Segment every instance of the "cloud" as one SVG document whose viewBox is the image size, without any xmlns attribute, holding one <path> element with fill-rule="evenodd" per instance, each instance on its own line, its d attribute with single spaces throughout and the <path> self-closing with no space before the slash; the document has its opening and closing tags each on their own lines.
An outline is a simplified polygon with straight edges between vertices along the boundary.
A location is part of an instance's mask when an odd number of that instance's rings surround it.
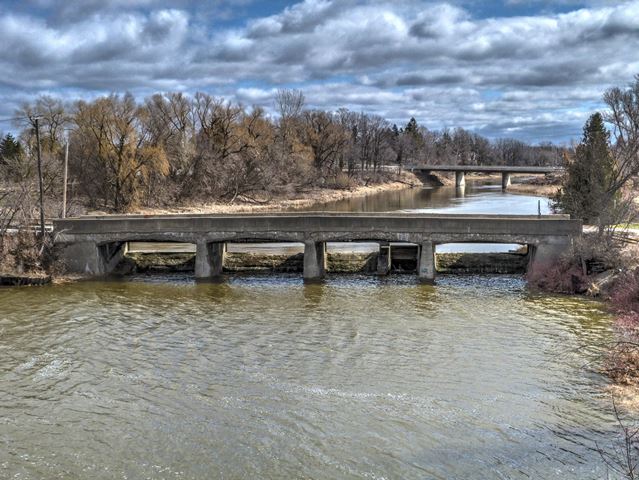
<svg viewBox="0 0 639 480">
<path fill-rule="evenodd" d="M 548 12 L 548 2 L 528 2 L 541 5 L 535 14 L 524 16 L 475 16 L 471 3 L 435 3 L 412 0 L 305 0 L 276 12 L 225 25 L 216 22 L 211 10 L 230 9 L 240 13 L 252 0 L 217 1 L 205 7 L 190 0 L 89 0 L 73 10 L 68 2 L 53 0 L 29 0 L 16 9 L 0 8 L 0 115 L 10 115 L 16 98 L 32 98 L 42 91 L 67 98 L 76 95 L 89 97 L 108 92 L 129 90 L 142 97 L 156 90 L 206 91 L 251 104 L 256 103 L 271 108 L 277 87 L 303 88 L 312 107 L 331 109 L 343 107 L 379 114 L 401 124 L 412 116 L 431 128 L 462 126 L 495 135 L 511 135 L 534 140 L 536 133 L 546 139 L 554 130 L 557 141 L 578 133 L 591 108 L 600 106 L 600 94 L 609 86 L 626 84 L 639 70 L 639 0 L 617 4 L 599 3 L 576 9 L 563 2 L 564 13 Z"/>
</svg>

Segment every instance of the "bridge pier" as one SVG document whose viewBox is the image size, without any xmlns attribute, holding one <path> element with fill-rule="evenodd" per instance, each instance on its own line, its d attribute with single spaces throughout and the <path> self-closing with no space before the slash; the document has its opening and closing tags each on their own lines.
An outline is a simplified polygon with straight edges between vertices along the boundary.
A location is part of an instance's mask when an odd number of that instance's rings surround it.
<svg viewBox="0 0 639 480">
<path fill-rule="evenodd" d="M 326 271 L 326 243 L 324 242 L 306 241 L 304 245 L 304 258 L 303 275 L 304 281 L 309 282 L 319 281 L 324 278 Z"/>
<path fill-rule="evenodd" d="M 388 244 L 380 244 L 379 249 L 377 261 L 377 275 L 386 275 L 390 272 L 391 268 L 391 245 L 387 243 Z"/>
<path fill-rule="evenodd" d="M 456 187 L 464 187 L 466 183 L 465 182 L 465 172 L 463 171 L 456 171 L 455 174 L 455 183 Z"/>
<path fill-rule="evenodd" d="M 432 241 L 425 241 L 419 246 L 418 253 L 418 259 L 417 268 L 418 278 L 421 282 L 428 283 L 434 283 L 436 270 L 435 246 Z"/>
<path fill-rule="evenodd" d="M 223 270 L 224 258 L 226 247 L 225 242 L 214 242 L 198 241 L 196 245 L 195 274 L 196 279 L 208 279 L 218 277 L 222 274 Z"/>
<path fill-rule="evenodd" d="M 511 184 L 511 173 L 509 172 L 503 172 L 502 175 L 502 189 L 507 189 Z"/>
</svg>

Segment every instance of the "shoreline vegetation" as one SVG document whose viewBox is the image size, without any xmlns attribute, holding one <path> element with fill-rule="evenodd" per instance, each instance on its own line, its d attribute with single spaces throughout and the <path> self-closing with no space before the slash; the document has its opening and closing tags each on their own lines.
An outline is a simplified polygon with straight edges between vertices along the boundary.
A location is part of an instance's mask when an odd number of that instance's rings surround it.
<svg viewBox="0 0 639 480">
<path fill-rule="evenodd" d="M 437 186 L 433 183 L 426 182 L 409 172 L 402 172 L 401 175 L 394 174 L 380 182 L 365 183 L 344 188 L 331 188 L 311 187 L 295 192 L 278 194 L 264 201 L 230 202 L 190 202 L 174 207 L 138 207 L 131 210 L 130 214 L 158 215 L 167 214 L 195 214 L 204 213 L 221 214 L 274 212 L 307 208 L 313 205 L 319 205 L 353 198 L 364 197 L 390 191 L 396 191 L 425 186 Z M 93 215 L 105 215 L 109 213 L 101 210 L 90 211 L 86 214 Z"/>
</svg>

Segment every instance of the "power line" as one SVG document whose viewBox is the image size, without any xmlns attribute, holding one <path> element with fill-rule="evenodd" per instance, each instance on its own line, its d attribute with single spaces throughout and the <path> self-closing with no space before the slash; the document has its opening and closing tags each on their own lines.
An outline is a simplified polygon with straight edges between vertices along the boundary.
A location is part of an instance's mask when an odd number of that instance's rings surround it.
<svg viewBox="0 0 639 480">
<path fill-rule="evenodd" d="M 22 117 L 18 117 L 4 118 L 0 119 L 0 122 L 12 121 L 23 120 L 29 120 L 29 117 L 25 116 L 20 116 Z"/>
</svg>

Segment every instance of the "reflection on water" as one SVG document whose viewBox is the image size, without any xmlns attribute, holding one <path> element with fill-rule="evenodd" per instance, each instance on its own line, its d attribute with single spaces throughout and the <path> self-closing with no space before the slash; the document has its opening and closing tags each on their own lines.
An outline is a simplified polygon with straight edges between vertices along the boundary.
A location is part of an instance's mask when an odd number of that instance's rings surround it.
<svg viewBox="0 0 639 480">
<path fill-rule="evenodd" d="M 395 191 L 382 192 L 378 194 L 362 197 L 356 197 L 328 203 L 315 205 L 305 209 L 309 211 L 373 212 L 405 211 L 431 213 L 484 214 L 537 215 L 540 209 L 542 214 L 549 214 L 550 210 L 547 198 L 533 195 L 523 195 L 502 191 L 501 185 L 488 182 L 471 181 L 463 188 L 449 187 L 417 188 Z"/>
<path fill-rule="evenodd" d="M 416 213 L 461 214 L 494 214 L 527 215 L 547 214 L 551 213 L 548 199 L 541 196 L 516 194 L 501 190 L 501 184 L 492 182 L 469 180 L 466 186 L 461 188 L 452 186 L 428 188 L 418 188 L 385 192 L 365 197 L 357 197 L 309 207 L 308 211 L 376 212 L 391 211 L 400 211 Z M 439 253 L 458 252 L 506 252 L 516 250 L 520 246 L 511 244 L 499 245 L 448 244 L 436 246 Z"/>
<path fill-rule="evenodd" d="M 304 285 L 298 275 L 233 276 L 224 284 L 195 284 L 189 276 L 133 277 L 126 282 L 90 282 L 50 287 L 0 290 L 0 478 L 318 478 L 565 479 L 602 478 L 606 475 L 593 443 L 603 439 L 612 424 L 600 395 L 604 379 L 583 369 L 610 337 L 610 320 L 597 303 L 581 299 L 538 295 L 528 292 L 520 276 L 444 276 L 436 286 L 422 286 L 412 277 L 334 276 L 321 285 Z"/>
</svg>

